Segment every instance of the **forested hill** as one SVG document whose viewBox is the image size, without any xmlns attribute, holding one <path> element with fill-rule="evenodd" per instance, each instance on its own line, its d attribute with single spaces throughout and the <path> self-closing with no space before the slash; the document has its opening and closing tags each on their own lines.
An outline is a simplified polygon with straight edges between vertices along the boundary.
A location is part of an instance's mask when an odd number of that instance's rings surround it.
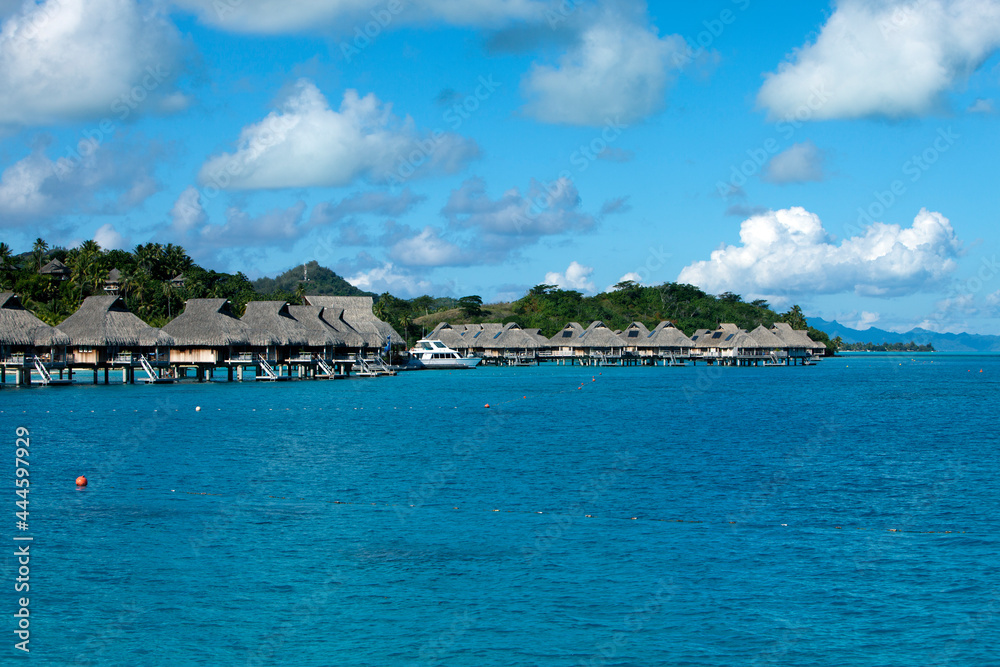
<svg viewBox="0 0 1000 667">
<path fill-rule="evenodd" d="M 343 296 L 375 296 L 375 294 L 361 290 L 348 282 L 328 268 L 322 266 L 315 260 L 290 269 L 275 278 L 265 277 L 255 280 L 252 284 L 255 291 L 260 294 L 267 295 L 277 293 L 295 293 L 301 286 L 307 294 L 318 295 Z M 303 277 L 307 277 L 307 282 L 303 282 Z"/>
</svg>

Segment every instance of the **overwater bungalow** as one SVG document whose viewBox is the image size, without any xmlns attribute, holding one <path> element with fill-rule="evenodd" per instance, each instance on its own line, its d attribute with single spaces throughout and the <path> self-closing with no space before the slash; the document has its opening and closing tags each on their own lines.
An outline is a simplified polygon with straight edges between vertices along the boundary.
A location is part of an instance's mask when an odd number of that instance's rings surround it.
<svg viewBox="0 0 1000 667">
<path fill-rule="evenodd" d="M 304 352 L 310 356 L 317 366 L 313 370 L 315 377 L 324 378 L 347 377 L 353 364 L 352 355 L 360 351 L 364 346 L 364 340 L 355 332 L 344 334 L 324 318 L 331 309 L 317 306 L 288 306 L 289 313 L 305 328 L 307 342 Z M 330 317 L 335 320 L 339 318 L 339 312 L 333 311 L 337 317 Z"/>
<path fill-rule="evenodd" d="M 271 365 L 308 363 L 312 356 L 307 352 L 303 353 L 303 348 L 307 347 L 309 337 L 305 327 L 290 314 L 288 303 L 281 301 L 251 301 L 246 304 L 244 315 L 240 318 L 249 328 L 251 353 L 261 355 Z"/>
<path fill-rule="evenodd" d="M 477 324 L 467 325 L 465 334 L 463 336 L 466 353 L 470 353 L 480 355 L 484 355 L 486 351 L 488 342 L 503 330 L 504 325 L 497 323 L 483 323 Z"/>
<path fill-rule="evenodd" d="M 549 339 L 550 357 L 558 360 L 575 359 L 578 355 L 582 355 L 582 351 L 577 350 L 576 340 L 584 333 L 584 329 L 578 322 L 569 322 L 562 330 L 558 332 Z"/>
<path fill-rule="evenodd" d="M 770 331 L 783 342 L 785 350 L 791 363 L 808 363 L 814 357 L 823 356 L 826 350 L 825 345 L 816 342 L 811 339 L 806 331 L 793 329 L 790 324 L 782 322 L 775 322 Z"/>
<path fill-rule="evenodd" d="M 463 354 L 467 354 L 468 348 L 463 335 L 465 331 L 465 325 L 452 326 L 446 322 L 440 322 L 425 338 L 433 340 L 439 340 L 449 347 Z"/>
<path fill-rule="evenodd" d="M 62 331 L 45 323 L 23 307 L 18 296 L 11 292 L 2 292 L 0 296 L 0 383 L 6 383 L 8 371 L 13 371 L 15 384 L 27 384 L 31 382 L 32 367 L 39 371 L 44 381 L 48 368 L 59 367 L 60 372 L 66 361 L 66 349 L 71 339 Z M 43 365 L 44 370 L 38 369 L 38 365 Z"/>
<path fill-rule="evenodd" d="M 758 343 L 759 347 L 755 348 L 758 354 L 767 358 L 770 363 L 777 364 L 782 364 L 787 363 L 787 353 L 784 342 L 770 330 L 761 325 L 747 334 Z"/>
<path fill-rule="evenodd" d="M 251 328 L 234 315 L 229 300 L 221 298 L 191 299 L 186 302 L 183 313 L 164 326 L 162 330 L 173 337 L 175 342 L 170 354 L 170 363 L 177 369 L 195 367 L 200 379 L 208 380 L 214 367 L 227 366 L 231 380 L 233 364 L 236 364 L 242 373 L 242 365 L 252 363 L 251 352 Z"/>
<path fill-rule="evenodd" d="M 606 361 L 611 358 L 621 358 L 627 343 L 601 321 L 597 320 L 591 323 L 576 340 L 576 348 L 582 352 L 584 356 Z"/>
<path fill-rule="evenodd" d="M 687 336 L 671 322 L 663 321 L 658 324 L 650 334 L 648 341 L 653 351 L 659 355 L 673 359 L 689 356 L 694 344 L 693 340 Z"/>
<path fill-rule="evenodd" d="M 515 323 L 508 323 L 496 333 L 486 339 L 482 344 L 484 362 L 491 361 L 498 364 L 513 365 L 524 365 L 537 363 L 537 353 L 541 345 L 537 339 L 523 330 Z"/>
<path fill-rule="evenodd" d="M 393 347 L 405 347 L 405 340 L 395 331 L 391 325 L 375 316 L 373 309 L 373 297 L 354 297 L 318 295 L 314 296 L 308 295 L 304 297 L 306 305 L 325 307 L 343 310 L 342 319 L 354 330 L 364 338 L 366 349 L 370 351 L 378 351 L 384 348 L 387 342 Z"/>
<path fill-rule="evenodd" d="M 638 356 L 652 356 L 652 347 L 648 341 L 651 331 L 641 322 L 633 321 L 623 330 L 615 333 L 624 341 L 626 354 Z"/>
<path fill-rule="evenodd" d="M 104 283 L 104 291 L 109 295 L 117 296 L 120 292 L 122 279 L 120 271 L 116 268 L 112 268 L 106 277 Z"/>
<path fill-rule="evenodd" d="M 155 371 L 157 378 L 168 365 L 170 348 L 175 342 L 170 335 L 150 326 L 128 310 L 123 298 L 114 295 L 88 296 L 76 311 L 59 325 L 59 329 L 71 338 L 69 349 L 72 355 L 71 365 L 75 369 L 87 368 L 93 371 L 96 384 L 98 371 L 103 369 L 106 383 L 110 369 L 121 369 L 123 373 L 123 382 L 134 383 L 136 370 L 142 368 L 150 378 Z"/>
</svg>

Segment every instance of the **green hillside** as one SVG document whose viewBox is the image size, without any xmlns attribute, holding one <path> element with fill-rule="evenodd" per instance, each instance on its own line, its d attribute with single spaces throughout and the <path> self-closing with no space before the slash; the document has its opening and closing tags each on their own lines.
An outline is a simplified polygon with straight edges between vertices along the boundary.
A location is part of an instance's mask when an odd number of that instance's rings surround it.
<svg viewBox="0 0 1000 667">
<path fill-rule="evenodd" d="M 278 293 L 293 294 L 302 287 L 305 293 L 313 295 L 346 296 L 375 296 L 374 293 L 364 291 L 357 288 L 329 269 L 320 265 L 314 260 L 303 265 L 299 265 L 281 274 L 275 278 L 263 277 L 252 282 L 253 287 L 257 293 L 264 295 L 270 295 Z M 303 282 L 305 276 L 307 281 Z"/>
</svg>

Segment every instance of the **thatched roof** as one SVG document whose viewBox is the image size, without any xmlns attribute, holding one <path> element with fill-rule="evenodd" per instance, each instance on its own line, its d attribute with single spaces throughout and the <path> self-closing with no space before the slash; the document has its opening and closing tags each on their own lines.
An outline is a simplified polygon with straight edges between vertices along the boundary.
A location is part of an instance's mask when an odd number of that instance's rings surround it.
<svg viewBox="0 0 1000 667">
<path fill-rule="evenodd" d="M 618 334 L 625 342 L 625 344 L 631 347 L 642 348 L 648 348 L 653 346 L 649 339 L 650 332 L 646 326 L 640 322 L 633 322 Z"/>
<path fill-rule="evenodd" d="M 583 328 L 579 323 L 573 322 L 569 322 L 564 328 L 549 339 L 550 345 L 554 347 L 578 347 L 578 339 L 584 332 Z"/>
<path fill-rule="evenodd" d="M 537 349 L 542 346 L 535 338 L 523 330 L 515 323 L 509 323 L 481 345 L 486 349 Z"/>
<path fill-rule="evenodd" d="M 468 345 L 463 336 L 464 325 L 460 331 L 445 322 L 441 322 L 426 338 L 439 340 L 452 349 L 465 349 Z"/>
<path fill-rule="evenodd" d="M 329 326 L 333 328 L 343 339 L 346 345 L 353 348 L 362 348 L 366 346 L 366 338 L 349 325 L 344 319 L 344 311 L 342 308 L 322 307 L 320 318 Z"/>
<path fill-rule="evenodd" d="M 467 325 L 466 332 L 463 336 L 464 346 L 468 349 L 486 349 L 488 343 L 503 330 L 504 325 L 497 323 L 483 323 L 474 325 Z"/>
<path fill-rule="evenodd" d="M 626 346 L 625 341 L 617 335 L 601 321 L 593 321 L 578 339 L 578 346 L 592 349 L 615 348 L 621 348 Z"/>
<path fill-rule="evenodd" d="M 790 349 L 811 349 L 815 343 L 809 339 L 804 331 L 792 329 L 790 324 L 783 322 L 775 322 L 770 331 L 783 342 L 782 347 Z"/>
<path fill-rule="evenodd" d="M 669 321 L 659 322 L 656 328 L 652 331 L 648 339 L 650 346 L 661 349 L 678 348 L 690 348 L 695 346 L 694 341 L 686 336 Z"/>
<path fill-rule="evenodd" d="M 533 337 L 539 344 L 540 348 L 545 348 L 549 347 L 549 339 L 540 333 L 540 329 L 536 328 L 526 329 L 525 328 L 524 332 Z"/>
<path fill-rule="evenodd" d="M 71 315 L 59 325 L 60 330 L 70 337 L 72 347 L 148 347 L 169 346 L 174 343 L 174 339 L 162 330 L 151 327 L 127 309 L 124 301 L 121 297 L 110 295 L 87 297 L 76 312 Z"/>
<path fill-rule="evenodd" d="M 760 325 L 748 334 L 757 341 L 762 348 L 773 349 L 781 349 L 785 347 L 784 342 L 776 335 L 771 331 Z"/>
<path fill-rule="evenodd" d="M 0 344 L 16 346 L 28 346 L 47 347 L 68 345 L 70 341 L 69 337 L 58 329 L 50 326 L 25 309 L 16 295 L 11 292 L 2 292 L 0 296 Z"/>
<path fill-rule="evenodd" d="M 216 347 L 234 345 L 250 345 L 250 328 L 233 314 L 228 300 L 221 298 L 210 299 L 190 299 L 186 303 L 184 312 L 163 327 L 163 331 L 174 337 L 176 347 Z"/>
<path fill-rule="evenodd" d="M 291 315 L 287 303 L 282 301 L 251 301 L 246 304 L 246 309 L 241 320 L 250 327 L 250 340 L 252 346 L 266 346 L 271 345 L 286 346 L 307 345 L 309 337 L 304 326 Z"/>
<path fill-rule="evenodd" d="M 747 341 L 736 337 L 746 333 L 734 324 L 719 324 L 719 328 L 713 331 L 705 330 L 700 330 L 692 338 L 697 348 L 730 349 L 736 347 L 757 347 L 756 342 L 751 339 L 749 345 L 741 344 Z"/>
<path fill-rule="evenodd" d="M 105 280 L 106 283 L 111 284 L 117 284 L 121 282 L 121 272 L 116 268 L 112 268 L 109 272 Z"/>
<path fill-rule="evenodd" d="M 45 265 L 39 270 L 39 274 L 46 275 L 68 276 L 71 275 L 71 270 L 63 263 L 57 259 L 53 259 Z"/>
<path fill-rule="evenodd" d="M 364 337 L 366 344 L 370 347 L 383 347 L 387 338 L 394 344 L 405 345 L 405 340 L 386 322 L 376 317 L 373 312 L 373 297 L 341 296 L 306 296 L 305 301 L 309 305 L 344 309 L 343 320 Z"/>
<path fill-rule="evenodd" d="M 324 347 L 328 346 L 343 347 L 348 346 L 347 338 L 332 325 L 323 318 L 325 309 L 317 306 L 288 306 L 288 313 L 303 327 L 306 337 L 306 345 L 313 347 Z M 358 347 L 363 346 L 363 341 L 357 336 L 357 343 L 352 345 Z"/>
</svg>

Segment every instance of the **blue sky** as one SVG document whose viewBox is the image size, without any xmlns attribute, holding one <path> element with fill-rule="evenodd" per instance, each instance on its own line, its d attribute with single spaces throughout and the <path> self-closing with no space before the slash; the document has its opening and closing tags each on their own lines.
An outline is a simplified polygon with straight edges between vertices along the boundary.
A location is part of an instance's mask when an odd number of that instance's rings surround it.
<svg viewBox="0 0 1000 667">
<path fill-rule="evenodd" d="M 275 0 L 50 0 L 43 2 L 0 1 L 0 234 L 18 252 L 38 236 L 69 247 L 87 239 L 123 249 L 151 241 L 183 245 L 203 266 L 260 277 L 315 259 L 365 289 L 403 296 L 481 294 L 487 301 L 515 299 L 543 281 L 595 294 L 625 278 L 651 285 L 680 279 L 715 293 L 731 291 L 854 326 L 996 333 L 1000 308 L 999 189 L 995 184 L 1000 84 L 1000 0 L 846 0 L 829 4 L 732 0 L 696 3 L 508 0 L 316 0 L 288 3 Z"/>
</svg>

